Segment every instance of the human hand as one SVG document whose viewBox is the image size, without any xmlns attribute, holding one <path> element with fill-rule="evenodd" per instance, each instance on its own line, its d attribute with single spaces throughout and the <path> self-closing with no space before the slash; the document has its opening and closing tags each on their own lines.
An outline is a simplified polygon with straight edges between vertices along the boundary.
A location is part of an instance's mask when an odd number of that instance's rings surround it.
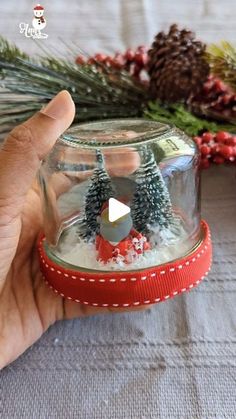
<svg viewBox="0 0 236 419">
<path fill-rule="evenodd" d="M 47 286 L 43 280 L 40 272 L 36 247 L 36 240 L 42 225 L 40 201 L 37 189 L 35 185 L 35 176 L 41 161 L 53 146 L 59 136 L 69 127 L 73 120 L 75 111 L 73 102 L 68 92 L 64 91 L 58 94 L 42 111 L 37 113 L 27 121 L 14 129 L 7 138 L 0 152 L 0 369 L 15 359 L 37 340 L 48 328 L 58 320 L 71 318 L 110 310 L 92 308 L 69 301 L 55 295 Z"/>
</svg>

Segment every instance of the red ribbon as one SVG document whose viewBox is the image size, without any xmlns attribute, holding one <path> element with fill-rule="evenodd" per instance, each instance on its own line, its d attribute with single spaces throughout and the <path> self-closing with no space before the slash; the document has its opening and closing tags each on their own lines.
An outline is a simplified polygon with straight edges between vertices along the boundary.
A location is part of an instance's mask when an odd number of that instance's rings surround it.
<svg viewBox="0 0 236 419">
<path fill-rule="evenodd" d="M 156 303 L 169 299 L 198 285 L 203 278 L 207 275 L 211 265 L 212 253 L 212 248 L 209 228 L 206 222 L 202 221 L 203 240 L 196 250 L 190 254 L 176 261 L 137 271 L 121 271 L 117 272 L 99 271 L 83 271 L 67 269 L 50 260 L 45 251 L 44 244 L 45 237 L 41 237 L 38 243 L 38 247 L 40 258 L 40 267 L 46 282 L 57 294 L 82 304 L 101 307 L 122 307 L 137 306 Z"/>
</svg>

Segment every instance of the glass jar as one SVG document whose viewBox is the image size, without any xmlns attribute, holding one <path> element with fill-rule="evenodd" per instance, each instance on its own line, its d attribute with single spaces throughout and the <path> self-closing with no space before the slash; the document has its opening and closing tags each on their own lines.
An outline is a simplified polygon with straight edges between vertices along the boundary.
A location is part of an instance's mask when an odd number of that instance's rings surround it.
<svg viewBox="0 0 236 419">
<path fill-rule="evenodd" d="M 118 295 L 124 306 L 139 302 L 127 297 L 127 286 L 123 288 L 123 295 L 117 284 L 134 283 L 137 289 L 137 281 L 147 282 L 162 275 L 166 266 L 176 273 L 176 264 L 180 266 L 197 256 L 205 239 L 209 244 L 208 229 L 205 223 L 201 222 L 199 192 L 199 153 L 194 142 L 182 132 L 173 126 L 142 119 L 118 119 L 99 122 L 84 123 L 73 127 L 58 139 L 52 151 L 42 163 L 38 176 L 41 193 L 44 221 L 44 238 L 40 240 L 39 246 L 42 270 L 47 280 L 56 291 L 78 301 L 94 305 L 110 305 L 121 306 L 116 302 Z M 105 285 L 101 289 L 102 279 L 109 284 L 105 303 L 102 295 L 98 303 L 95 294 L 104 293 Z M 142 301 L 157 302 L 170 294 L 159 297 L 160 291 L 154 300 L 144 296 Z M 69 291 L 65 291 L 65 278 L 71 281 Z M 203 264 L 203 274 L 209 269 L 210 257 L 207 265 Z M 176 285 L 172 284 L 171 292 L 177 292 Z M 89 292 L 84 292 L 85 282 Z M 190 261 L 185 267 L 189 270 Z M 112 280 L 116 287 L 111 288 Z"/>
</svg>

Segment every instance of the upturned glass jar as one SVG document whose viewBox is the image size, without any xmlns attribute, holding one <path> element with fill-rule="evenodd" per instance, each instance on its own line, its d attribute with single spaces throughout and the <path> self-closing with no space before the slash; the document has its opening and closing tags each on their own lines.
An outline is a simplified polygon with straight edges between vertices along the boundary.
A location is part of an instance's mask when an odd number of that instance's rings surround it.
<svg viewBox="0 0 236 419">
<path fill-rule="evenodd" d="M 98 306 L 112 305 L 116 307 L 152 303 L 164 300 L 194 286 L 207 272 L 210 266 L 211 252 L 209 233 L 206 223 L 201 221 L 199 193 L 199 153 L 194 142 L 181 131 L 172 126 L 143 119 L 118 119 L 99 122 L 86 123 L 74 126 L 58 139 L 52 151 L 42 163 L 38 176 L 41 193 L 44 222 L 44 235 L 39 242 L 39 250 L 41 258 L 41 268 L 46 280 L 56 292 L 82 303 Z"/>
</svg>

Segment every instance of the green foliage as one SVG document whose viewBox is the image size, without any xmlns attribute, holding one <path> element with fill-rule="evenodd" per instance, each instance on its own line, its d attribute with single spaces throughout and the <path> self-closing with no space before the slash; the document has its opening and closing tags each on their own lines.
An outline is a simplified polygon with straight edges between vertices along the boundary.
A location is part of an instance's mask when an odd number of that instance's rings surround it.
<svg viewBox="0 0 236 419">
<path fill-rule="evenodd" d="M 101 211 L 103 204 L 116 194 L 110 178 L 104 167 L 104 161 L 101 153 L 98 149 L 96 152 L 97 156 L 97 166 L 93 173 L 88 190 L 86 194 L 85 207 L 85 216 L 81 223 L 80 228 L 79 234 L 83 237 L 87 239 L 91 238 L 95 233 L 99 233 L 99 224 L 96 218 L 101 215 Z"/>
<path fill-rule="evenodd" d="M 0 61 L 5 60 L 10 63 L 10 62 L 14 63 L 16 59 L 16 58 L 27 59 L 28 59 L 28 57 L 26 53 L 22 52 L 19 48 L 14 45 L 10 44 L 6 39 L 1 36 L 0 37 Z"/>
<path fill-rule="evenodd" d="M 196 135 L 200 132 L 206 130 L 214 132 L 224 130 L 235 132 L 235 125 L 228 125 L 212 122 L 194 115 L 182 105 L 177 104 L 164 106 L 158 102 L 150 102 L 147 109 L 148 91 L 146 85 L 137 81 L 125 71 L 117 70 L 105 66 L 98 62 L 93 65 L 79 65 L 72 61 L 47 55 L 37 60 L 30 57 L 0 36 L 0 134 L 11 129 L 15 125 L 24 121 L 39 109 L 61 90 L 66 89 L 71 93 L 76 106 L 76 114 L 74 122 L 79 122 L 110 118 L 138 117 L 143 115 L 148 118 L 167 123 L 172 123 L 190 135 Z M 213 71 L 225 81 L 235 87 L 236 49 L 225 41 L 221 47 L 213 46 L 209 47 L 207 56 Z"/>
<path fill-rule="evenodd" d="M 212 73 L 218 77 L 227 84 L 231 86 L 232 88 L 236 90 L 236 49 L 233 45 L 226 41 L 222 41 L 220 45 L 213 44 L 207 47 L 206 57 L 210 66 Z"/>
<path fill-rule="evenodd" d="M 7 129 L 11 126 L 25 120 L 61 90 L 66 89 L 72 94 L 76 107 L 76 113 L 75 122 L 97 119 L 101 119 L 117 117 L 129 117 L 142 115 L 144 105 L 147 100 L 147 90 L 145 86 L 134 79 L 126 71 L 118 71 L 98 63 L 94 65 L 80 65 L 62 58 L 46 57 L 36 60 L 30 58 L 15 46 L 10 44 L 4 39 L 0 37 L 0 86 L 4 89 L 0 89 L 0 130 Z"/>
<path fill-rule="evenodd" d="M 143 146 L 141 153 L 141 165 L 135 173 L 135 180 L 137 184 L 132 203 L 131 210 L 134 226 L 140 233 L 148 234 L 152 228 L 152 226 L 157 227 L 157 226 L 161 229 L 169 227 L 173 219 L 172 207 L 168 190 L 159 168 L 156 163 L 153 153 L 149 148 Z"/>
<path fill-rule="evenodd" d="M 235 132 L 236 128 L 236 125 L 227 124 L 222 124 L 211 121 L 198 117 L 194 115 L 181 104 L 167 105 L 161 105 L 160 102 L 149 102 L 148 109 L 144 112 L 144 116 L 150 119 L 169 124 L 173 124 L 177 127 L 182 130 L 186 133 L 191 136 L 197 135 L 203 131 L 207 131 L 216 132 L 220 130 L 226 130 L 230 132 Z"/>
</svg>

